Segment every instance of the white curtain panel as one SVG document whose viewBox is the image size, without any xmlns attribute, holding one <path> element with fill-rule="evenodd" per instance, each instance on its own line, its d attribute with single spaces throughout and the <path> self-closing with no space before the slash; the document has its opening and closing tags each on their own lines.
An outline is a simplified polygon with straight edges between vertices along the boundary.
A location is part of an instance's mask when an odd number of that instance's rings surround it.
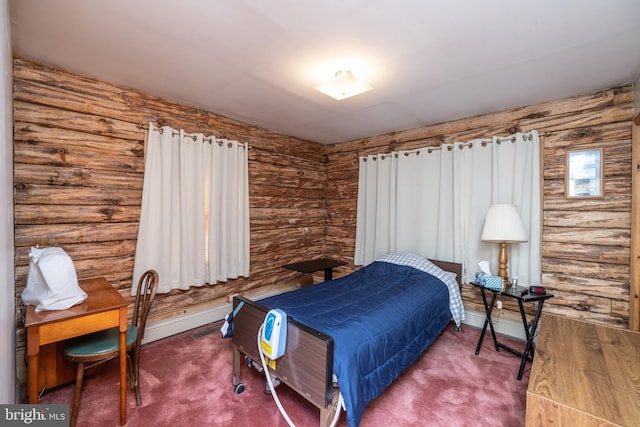
<svg viewBox="0 0 640 427">
<path fill-rule="evenodd" d="M 541 175 L 540 141 L 538 132 L 534 130 L 529 133 L 519 133 L 512 136 L 510 141 L 502 141 L 500 145 L 494 144 L 499 149 L 494 149 L 493 160 L 498 167 L 494 167 L 492 204 L 509 203 L 516 206 L 528 235 L 528 242 L 509 245 L 509 277 L 518 276 L 520 283 L 534 285 L 541 283 Z M 492 246 L 492 256 L 495 271 L 497 271 L 497 258 L 499 250 L 496 244 L 484 243 Z"/>
<path fill-rule="evenodd" d="M 483 144 L 483 140 L 476 140 L 469 143 L 456 143 L 453 150 L 454 162 L 454 204 L 455 216 L 454 251 L 455 255 L 453 261 L 462 264 L 462 278 L 465 283 L 471 281 L 477 269 L 478 253 L 485 216 L 491 203 L 492 185 L 491 175 L 493 170 L 492 161 L 493 144 Z"/>
<path fill-rule="evenodd" d="M 395 252 L 396 233 L 396 210 L 397 169 L 398 159 L 397 153 L 381 155 L 372 155 L 359 158 L 359 187 L 357 209 L 356 240 L 354 260 L 356 265 L 368 264 L 374 259 L 389 252 Z"/>
<path fill-rule="evenodd" d="M 207 138 L 211 143 L 207 142 L 202 134 L 186 134 L 166 126 L 159 129 L 150 123 L 146 146 L 146 158 L 141 211 L 133 278 L 134 284 L 147 269 L 155 269 L 159 275 L 158 292 L 165 293 L 175 289 L 187 289 L 191 286 L 198 286 L 243 275 L 248 277 L 249 265 L 249 235 L 247 147 L 239 148 L 237 142 L 224 143 L 221 149 L 214 137 Z M 232 163 L 232 167 L 225 167 L 226 163 Z"/>
<path fill-rule="evenodd" d="M 431 151 L 424 149 L 400 152 L 398 169 L 397 224 L 397 244 L 402 251 L 418 253 L 433 259 L 452 259 L 453 253 L 453 245 L 452 236 L 454 231 L 453 214 L 453 158 L 450 151 L 445 148 Z M 442 171 L 438 174 L 433 174 L 433 171 Z"/>
<path fill-rule="evenodd" d="M 249 277 L 249 256 L 250 252 L 249 225 L 248 157 L 248 148 L 246 144 L 241 144 L 236 141 L 222 140 L 215 140 L 210 144 L 205 144 L 208 149 L 205 157 L 209 166 L 206 171 L 208 188 L 206 192 L 208 209 L 208 262 L 207 281 L 213 283 L 241 276 Z"/>
<path fill-rule="evenodd" d="M 424 148 L 385 155 L 385 159 L 397 160 L 394 177 L 394 168 L 380 168 L 380 155 L 360 159 L 355 263 L 361 265 L 368 264 L 386 252 L 401 251 L 420 253 L 425 257 L 463 263 L 463 281 L 472 281 L 479 260 L 489 260 L 497 273 L 498 245 L 480 241 L 486 213 L 491 205 L 497 203 L 515 203 L 529 233 L 529 243 L 510 245 L 509 273 L 517 276 L 525 283 L 537 284 L 540 280 L 540 150 L 537 132 L 513 135 L 507 138 L 496 138 L 492 141 L 482 140 L 443 145 L 435 149 Z M 386 183 L 384 191 L 378 191 L 380 180 Z M 380 206 L 386 207 L 386 216 L 379 215 Z M 395 199 L 384 198 L 384 194 L 394 194 Z M 376 206 L 375 214 L 371 214 L 371 204 Z M 377 163 L 369 160 L 378 157 Z"/>
</svg>

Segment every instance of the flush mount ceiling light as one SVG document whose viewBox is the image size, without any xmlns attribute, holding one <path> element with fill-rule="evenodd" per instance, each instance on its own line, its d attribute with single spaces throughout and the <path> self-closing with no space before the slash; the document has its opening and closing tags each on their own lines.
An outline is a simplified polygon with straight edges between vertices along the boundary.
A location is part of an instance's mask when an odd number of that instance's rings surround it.
<svg viewBox="0 0 640 427">
<path fill-rule="evenodd" d="M 371 90 L 373 87 L 358 79 L 348 70 L 340 70 L 335 73 L 335 79 L 328 83 L 314 86 L 315 89 L 337 100 L 345 99 Z"/>
</svg>

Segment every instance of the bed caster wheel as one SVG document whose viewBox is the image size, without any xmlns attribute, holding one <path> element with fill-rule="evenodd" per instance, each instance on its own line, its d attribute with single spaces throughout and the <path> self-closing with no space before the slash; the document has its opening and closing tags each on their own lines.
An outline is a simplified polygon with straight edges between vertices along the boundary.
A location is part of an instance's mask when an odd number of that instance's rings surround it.
<svg viewBox="0 0 640 427">
<path fill-rule="evenodd" d="M 243 383 L 239 383 L 234 385 L 234 393 L 236 394 L 240 394 L 245 391 L 245 386 Z"/>
</svg>

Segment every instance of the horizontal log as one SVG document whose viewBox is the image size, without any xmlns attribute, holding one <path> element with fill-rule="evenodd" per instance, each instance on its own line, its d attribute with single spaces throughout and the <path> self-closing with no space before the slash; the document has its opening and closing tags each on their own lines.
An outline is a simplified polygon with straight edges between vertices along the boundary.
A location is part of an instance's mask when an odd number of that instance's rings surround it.
<svg viewBox="0 0 640 427">
<path fill-rule="evenodd" d="M 357 187 L 352 185 L 343 185 L 339 182 L 335 182 L 328 186 L 327 187 L 327 201 L 335 204 L 336 202 L 341 203 L 344 201 L 350 201 L 352 205 L 353 203 L 357 202 L 357 198 L 358 194 Z"/>
<path fill-rule="evenodd" d="M 33 209 L 33 205 L 24 205 L 16 204 L 14 215 L 16 225 L 41 224 L 57 224 L 121 222 L 138 222 L 140 218 L 140 206 L 115 206 L 79 205 L 53 205 L 42 211 Z"/>
<path fill-rule="evenodd" d="M 283 209 L 318 209 L 324 206 L 324 200 L 320 199 L 319 196 L 313 197 L 314 192 L 311 194 L 307 194 L 310 192 L 303 192 L 305 197 L 278 197 L 266 195 L 257 195 L 250 198 L 250 208 L 253 213 L 253 209 L 267 208 L 276 210 Z"/>
<path fill-rule="evenodd" d="M 628 282 L 619 282 L 594 278 L 590 278 L 560 274 L 554 274 L 546 273 L 542 275 L 542 283 L 550 289 L 560 289 L 565 292 L 618 300 L 628 302 L 629 298 L 628 287 Z"/>
<path fill-rule="evenodd" d="M 331 227 L 331 236 L 334 240 L 340 238 L 347 240 L 353 240 L 355 238 L 355 234 L 356 230 L 355 223 L 353 225 L 349 225 L 337 227 Z M 355 248 L 353 241 L 350 247 Z M 327 239 L 329 236 L 327 234 Z"/>
<path fill-rule="evenodd" d="M 597 108 L 583 111 L 569 112 L 551 117 L 539 118 L 527 121 L 523 121 L 522 124 L 525 129 L 542 129 L 552 132 L 561 129 L 590 126 L 597 126 L 613 122 L 629 121 L 633 111 L 633 103 L 626 103 L 611 106 L 607 108 Z"/>
<path fill-rule="evenodd" d="M 250 245 L 253 253 L 262 253 L 267 254 L 271 253 L 286 254 L 288 250 L 296 250 L 301 249 L 308 253 L 322 238 L 325 234 L 324 227 L 303 227 L 299 228 L 290 228 L 284 237 L 280 230 L 257 230 L 252 237 L 252 241 Z"/>
<path fill-rule="evenodd" d="M 327 160 L 324 145 L 313 142 L 307 141 L 258 128 L 250 128 L 242 129 L 242 133 L 250 143 L 255 145 L 258 149 L 254 153 L 258 158 L 262 152 L 267 153 L 275 153 L 278 155 L 288 157 L 292 159 L 304 159 L 321 164 L 325 164 Z"/>
<path fill-rule="evenodd" d="M 268 184 L 283 187 L 296 187 L 306 189 L 326 189 L 325 175 L 319 174 L 315 171 L 307 170 L 300 170 L 293 166 L 287 167 L 288 168 L 271 165 L 262 164 L 260 169 L 255 168 L 250 165 L 249 170 L 249 181 L 254 184 Z"/>
<path fill-rule="evenodd" d="M 136 243 L 136 239 L 126 240 L 106 241 L 59 245 L 63 250 L 68 253 L 72 260 L 82 260 L 106 257 L 127 257 L 135 255 Z M 20 246 L 16 248 L 15 261 L 17 266 L 27 266 L 29 262 L 29 258 L 30 246 Z"/>
<path fill-rule="evenodd" d="M 131 162 L 143 163 L 144 153 L 144 134 L 139 134 L 139 138 L 135 140 L 118 138 L 109 136 L 52 127 L 46 127 L 36 124 L 21 122 L 16 122 L 14 125 L 14 142 L 23 142 L 27 143 L 58 147 L 72 147 L 76 149 L 81 149 L 83 152 L 99 154 L 105 156 L 113 156 L 116 152 L 118 156 L 125 156 L 130 157 Z"/>
<path fill-rule="evenodd" d="M 45 165 L 23 164 L 16 163 L 14 166 L 14 183 L 19 184 L 62 185 L 117 188 L 134 189 L 141 189 L 143 181 L 143 174 L 139 173 L 122 171 L 117 173 L 107 170 L 89 169 L 81 167 L 62 167 Z"/>
<path fill-rule="evenodd" d="M 589 126 L 556 131 L 544 137 L 544 143 L 545 151 L 562 148 L 567 149 L 576 149 L 582 146 L 600 144 L 604 142 L 611 141 L 631 140 L 632 129 L 628 122 L 607 123 L 596 126 Z"/>
<path fill-rule="evenodd" d="M 272 165 L 280 165 L 289 169 L 293 161 L 302 170 L 310 170 L 319 172 L 324 171 L 326 162 L 326 156 L 321 156 L 317 159 L 307 158 L 292 154 L 284 155 L 280 152 L 272 152 L 262 149 L 253 149 L 249 151 L 248 160 L 259 168 L 261 164 Z"/>
<path fill-rule="evenodd" d="M 326 166 L 327 174 L 330 180 L 339 179 L 350 180 L 357 179 L 359 171 L 359 165 L 358 158 L 352 155 L 348 156 L 344 154 L 333 156 L 329 156 L 329 161 Z"/>
<path fill-rule="evenodd" d="M 593 244 L 579 244 L 560 242 L 544 241 L 542 247 L 542 256 L 549 258 L 558 258 L 594 262 L 630 265 L 631 252 L 629 247 L 608 246 Z"/>
<path fill-rule="evenodd" d="M 560 242 L 565 243 L 588 244 L 594 243 L 603 246 L 609 246 L 630 247 L 631 238 L 629 229 L 609 229 L 595 228 L 561 227 L 543 227 L 542 238 L 543 242 Z"/>
<path fill-rule="evenodd" d="M 270 203 L 275 207 L 279 206 L 284 199 L 291 199 L 291 202 L 286 202 L 285 206 L 292 206 L 297 201 L 307 201 L 314 200 L 317 202 L 325 203 L 323 198 L 326 193 L 326 189 L 318 185 L 317 188 L 307 188 L 280 186 L 271 185 L 265 179 L 261 184 L 251 180 L 249 184 L 250 200 L 250 205 L 254 207 L 254 200 L 257 206 L 269 206 L 269 198 L 274 200 Z"/>
<path fill-rule="evenodd" d="M 607 298 L 603 298 L 574 292 L 570 293 L 563 290 L 555 289 L 549 289 L 549 291 L 553 293 L 553 306 L 563 306 L 572 308 L 574 310 L 611 315 L 611 300 Z"/>
<path fill-rule="evenodd" d="M 308 210 L 303 211 L 290 209 L 252 209 L 250 223 L 252 232 L 261 229 L 271 229 L 276 228 L 282 230 L 294 227 L 324 227 L 326 220 L 326 210 L 322 209 Z"/>
<path fill-rule="evenodd" d="M 328 216 L 326 223 L 328 227 L 333 228 L 353 228 L 355 234 L 356 220 L 356 210 L 338 209 L 328 208 L 327 211 Z"/>
<path fill-rule="evenodd" d="M 298 219 L 303 216 L 311 218 L 326 218 L 326 209 L 319 207 L 311 208 L 313 207 L 295 208 L 272 208 L 256 207 L 251 209 L 251 220 L 274 220 L 278 221 L 284 218 Z"/>
<path fill-rule="evenodd" d="M 44 127 L 48 127 L 72 130 L 99 135 L 108 136 L 139 141 L 144 139 L 145 131 L 137 127 L 136 124 L 112 118 L 107 118 L 103 116 L 96 116 L 92 114 L 69 110 L 62 109 L 50 106 L 45 102 L 41 104 L 35 104 L 27 102 L 22 102 L 17 98 L 14 102 L 14 120 L 26 123 L 38 124 Z"/>
<path fill-rule="evenodd" d="M 583 210 L 595 210 L 600 211 L 604 210 L 621 211 L 631 211 L 631 194 L 607 193 L 606 190 L 603 198 L 575 198 L 553 197 L 543 197 L 543 210 L 561 210 L 565 209 L 570 211 Z"/>
<path fill-rule="evenodd" d="M 330 227 L 353 228 L 355 234 L 356 224 L 352 217 L 348 215 L 335 215 L 330 212 L 327 220 L 326 221 L 326 225 Z"/>
<path fill-rule="evenodd" d="M 546 210 L 543 214 L 543 226 L 554 227 L 615 228 L 630 229 L 631 223 L 631 215 L 629 211 L 620 212 L 616 211 L 564 211 Z"/>
<path fill-rule="evenodd" d="M 61 186 L 46 185 L 16 184 L 14 190 L 14 199 L 16 206 L 21 205 L 40 205 L 39 210 L 45 210 L 49 208 L 43 209 L 42 205 L 77 205 L 81 204 L 88 205 L 119 206 L 141 206 L 142 189 L 105 188 L 103 187 Z"/>
<path fill-rule="evenodd" d="M 109 277 L 115 274 L 120 273 L 127 277 L 132 277 L 134 256 L 130 255 L 124 255 L 122 256 L 116 256 L 112 257 L 104 256 L 92 259 L 72 258 L 76 274 L 79 280 L 94 277 Z M 26 277 L 28 270 L 28 265 L 16 267 L 16 272 L 19 279 L 16 280 L 16 286 L 23 289 L 26 285 Z M 129 281 L 128 286 L 131 286 Z"/>
<path fill-rule="evenodd" d="M 74 147 L 54 146 L 48 144 L 30 143 L 22 143 L 18 142 L 14 144 L 14 161 L 21 164 L 44 165 L 60 167 L 74 167 L 86 169 L 105 170 L 114 171 L 118 173 L 123 172 L 136 172 L 142 174 L 144 171 L 144 165 L 142 161 L 135 161 L 129 156 L 121 156 L 117 154 L 106 156 L 102 154 L 84 150 L 80 150 Z"/>
<path fill-rule="evenodd" d="M 328 211 L 337 212 L 344 212 L 353 213 L 352 217 L 355 221 L 357 210 L 357 198 L 340 198 L 342 199 L 334 198 L 328 198 L 326 202 L 326 206 Z"/>
<path fill-rule="evenodd" d="M 80 243 L 137 239 L 138 223 L 112 223 L 90 224 L 59 224 L 37 225 L 19 225 L 15 227 L 15 243 L 17 247 L 22 246 L 60 246 L 72 243 Z"/>
<path fill-rule="evenodd" d="M 579 261 L 570 259 L 556 258 L 552 258 L 542 257 L 542 273 L 549 273 L 562 274 L 580 277 L 597 279 L 628 283 L 630 282 L 630 266 L 626 265 L 592 262 Z"/>
</svg>

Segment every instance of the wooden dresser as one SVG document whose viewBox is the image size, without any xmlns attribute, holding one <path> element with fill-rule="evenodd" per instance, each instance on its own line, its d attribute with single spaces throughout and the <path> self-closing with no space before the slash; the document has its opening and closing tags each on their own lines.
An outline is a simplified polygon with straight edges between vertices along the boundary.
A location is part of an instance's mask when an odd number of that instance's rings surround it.
<svg viewBox="0 0 640 427">
<path fill-rule="evenodd" d="M 571 319 L 548 314 L 541 317 L 539 337 L 527 391 L 526 406 L 526 426 L 570 426 L 575 427 L 598 426 L 640 426 L 640 333 Z"/>
</svg>

